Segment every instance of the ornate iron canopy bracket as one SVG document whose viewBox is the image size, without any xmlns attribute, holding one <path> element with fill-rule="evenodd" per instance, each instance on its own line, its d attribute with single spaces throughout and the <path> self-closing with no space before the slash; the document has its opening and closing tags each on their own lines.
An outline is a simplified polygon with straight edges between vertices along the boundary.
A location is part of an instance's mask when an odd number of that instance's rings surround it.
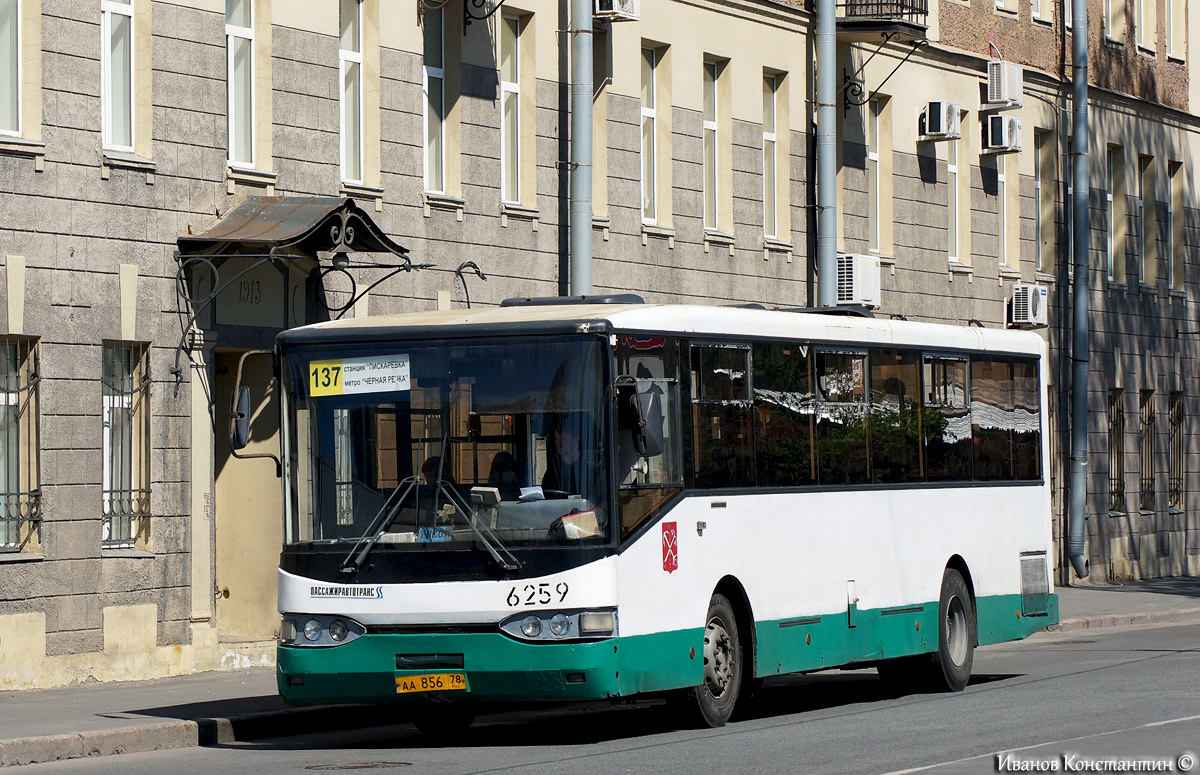
<svg viewBox="0 0 1200 775">
<path fill-rule="evenodd" d="M 902 65 L 906 63 L 919 48 L 928 42 L 923 39 L 911 41 L 911 49 L 875 89 L 863 97 L 865 90 L 860 76 L 870 62 L 882 49 L 896 38 L 899 33 L 889 31 L 880 44 L 853 74 L 849 74 L 844 71 L 843 78 L 843 113 L 844 117 L 849 111 L 850 107 L 860 107 L 868 103 L 899 69 Z"/>
<path fill-rule="evenodd" d="M 463 0 L 463 16 L 464 36 L 468 26 L 474 21 L 484 21 L 492 16 L 503 7 L 505 0 L 467 0 Z M 490 10 L 486 10 L 490 1 L 495 3 Z"/>
</svg>

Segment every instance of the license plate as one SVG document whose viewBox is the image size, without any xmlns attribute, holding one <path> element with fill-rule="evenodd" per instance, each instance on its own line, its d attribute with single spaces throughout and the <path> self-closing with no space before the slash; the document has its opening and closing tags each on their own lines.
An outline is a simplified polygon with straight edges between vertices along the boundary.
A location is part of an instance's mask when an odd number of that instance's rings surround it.
<svg viewBox="0 0 1200 775">
<path fill-rule="evenodd" d="M 401 676 L 395 678 L 396 686 L 396 693 L 434 692 L 468 690 L 465 673 L 434 673 L 432 674 Z"/>
</svg>

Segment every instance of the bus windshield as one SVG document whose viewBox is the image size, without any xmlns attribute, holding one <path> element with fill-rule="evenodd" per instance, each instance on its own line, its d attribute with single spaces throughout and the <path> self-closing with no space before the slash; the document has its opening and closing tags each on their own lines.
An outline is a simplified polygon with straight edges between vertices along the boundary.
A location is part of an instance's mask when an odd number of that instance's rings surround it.
<svg viewBox="0 0 1200 775">
<path fill-rule="evenodd" d="M 605 426 L 603 340 L 593 337 L 510 338 L 295 346 L 283 351 L 287 450 L 287 544 L 324 543 L 361 544 L 364 540 L 396 550 L 456 549 L 496 544 L 501 548 L 609 542 L 608 464 L 602 437 Z"/>
</svg>

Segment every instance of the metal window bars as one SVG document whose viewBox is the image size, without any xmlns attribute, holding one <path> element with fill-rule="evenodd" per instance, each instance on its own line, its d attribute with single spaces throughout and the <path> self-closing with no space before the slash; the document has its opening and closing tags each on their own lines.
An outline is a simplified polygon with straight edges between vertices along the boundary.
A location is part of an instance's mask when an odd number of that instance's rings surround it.
<svg viewBox="0 0 1200 775">
<path fill-rule="evenodd" d="M 1125 433 L 1124 398 L 1122 389 L 1111 389 L 1109 393 L 1109 512 L 1125 512 L 1124 465 L 1124 439 Z"/>
<path fill-rule="evenodd" d="M 1152 511 L 1155 507 L 1155 476 L 1154 453 L 1155 413 L 1154 390 L 1142 390 L 1140 396 L 1141 424 L 1139 442 L 1140 467 L 1139 509 L 1145 511 Z"/>
<path fill-rule="evenodd" d="M 928 0 L 845 0 L 837 4 L 841 17 L 851 19 L 901 20 L 925 25 L 928 13 Z"/>
<path fill-rule="evenodd" d="M 37 543 L 36 528 L 41 518 L 41 503 L 39 457 L 40 444 L 39 411 L 39 356 L 37 339 L 32 337 L 0 336 L 0 552 L 19 552 Z"/>
<path fill-rule="evenodd" d="M 1169 508 L 1179 510 L 1184 509 L 1184 464 L 1185 460 L 1184 431 L 1183 392 L 1176 391 L 1169 394 L 1169 444 L 1168 501 Z"/>
<path fill-rule="evenodd" d="M 132 547 L 147 534 L 150 509 L 150 398 L 149 347 L 143 344 L 105 343 L 103 357 L 103 425 L 102 448 L 103 471 L 102 494 L 102 544 L 107 548 Z"/>
</svg>

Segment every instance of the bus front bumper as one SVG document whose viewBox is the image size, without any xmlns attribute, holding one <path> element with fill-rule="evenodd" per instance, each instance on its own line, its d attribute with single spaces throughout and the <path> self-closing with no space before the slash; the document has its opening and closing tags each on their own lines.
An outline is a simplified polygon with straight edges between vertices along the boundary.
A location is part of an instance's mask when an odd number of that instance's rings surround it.
<svg viewBox="0 0 1200 775">
<path fill-rule="evenodd" d="M 620 695 L 617 638 L 591 642 L 525 644 L 500 634 L 477 633 L 469 634 L 367 634 L 343 645 L 325 648 L 278 646 L 277 673 L 279 692 L 287 702 L 300 705 L 336 702 L 488 702 L 530 700 L 554 700 L 565 701 L 599 699 Z M 459 674 L 465 676 L 465 689 L 403 691 L 425 676 Z M 404 657 L 428 661 L 430 667 L 416 670 L 397 668 Z"/>
</svg>

